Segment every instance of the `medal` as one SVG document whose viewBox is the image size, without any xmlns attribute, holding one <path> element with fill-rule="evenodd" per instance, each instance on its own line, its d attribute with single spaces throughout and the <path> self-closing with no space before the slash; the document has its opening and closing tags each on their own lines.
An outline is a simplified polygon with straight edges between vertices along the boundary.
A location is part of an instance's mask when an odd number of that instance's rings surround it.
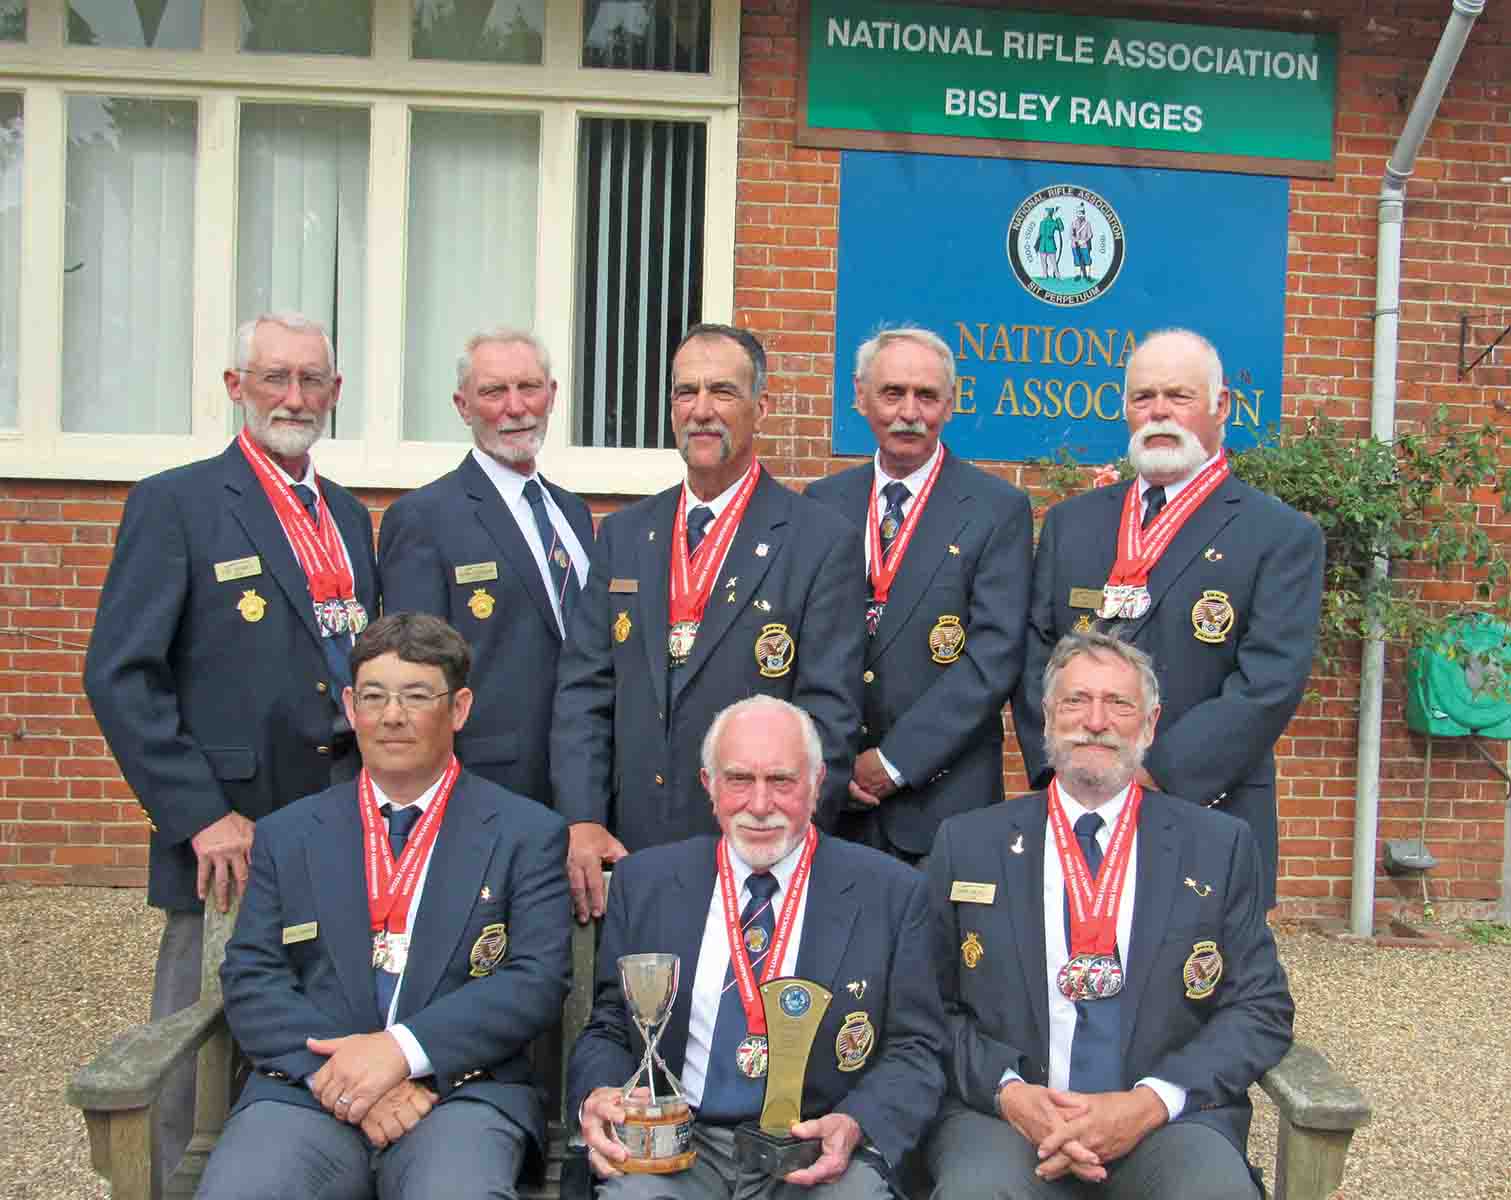
<svg viewBox="0 0 1511 1200">
<path fill-rule="evenodd" d="M 385 969 L 387 961 L 387 936 L 386 931 L 381 930 L 373 934 L 372 941 L 372 968 L 377 969 Z"/>
<path fill-rule="evenodd" d="M 758 460 L 753 459 L 732 500 L 710 526 L 693 554 L 688 554 L 686 520 L 687 490 L 685 486 L 680 493 L 673 523 L 670 562 L 668 653 L 671 667 L 683 666 L 690 656 L 698 628 L 711 594 L 717 573 L 760 478 L 761 470 Z"/>
<path fill-rule="evenodd" d="M 612 627 L 612 634 L 616 643 L 624 643 L 628 638 L 632 628 L 632 623 L 627 611 L 621 611 L 617 616 Z"/>
<path fill-rule="evenodd" d="M 344 603 L 338 597 L 314 602 L 316 621 L 322 637 L 328 638 L 347 632 L 348 624 L 348 614 Z"/>
<path fill-rule="evenodd" d="M 1057 985 L 1062 994 L 1072 1000 L 1100 999 L 1117 995 L 1123 989 L 1124 977 L 1122 966 L 1115 955 L 1078 954 L 1072 957 L 1060 970 L 1057 977 Z"/>
<path fill-rule="evenodd" d="M 345 601 L 349 629 L 353 637 L 360 635 L 369 623 L 369 618 L 363 605 L 353 596 Z"/>
<path fill-rule="evenodd" d="M 888 516 L 880 524 L 880 533 L 882 538 L 890 543 L 896 536 L 899 526 L 896 518 Z"/>
<path fill-rule="evenodd" d="M 885 603 L 872 599 L 867 605 L 865 612 L 865 622 L 868 636 L 874 637 L 878 628 L 880 619 L 885 609 Z"/>
<path fill-rule="evenodd" d="M 255 589 L 244 590 L 242 597 L 235 606 L 245 621 L 249 623 L 256 623 L 263 619 L 266 611 L 266 601 L 258 595 Z"/>
<path fill-rule="evenodd" d="M 685 620 L 673 623 L 669 629 L 668 648 L 671 665 L 675 667 L 685 665 L 692 653 L 699 625 L 699 621 Z"/>
<path fill-rule="evenodd" d="M 877 620 L 889 597 L 890 589 L 899 570 L 941 470 L 945 455 L 944 450 L 938 449 L 930 472 L 899 527 L 894 518 L 882 518 L 879 510 L 880 494 L 873 488 L 866 532 L 866 544 L 872 603 L 876 607 Z M 884 534 L 892 543 L 884 556 L 882 549 L 880 527 L 889 520 L 894 528 Z M 868 630 L 874 634 L 869 607 L 867 613 Z"/>
<path fill-rule="evenodd" d="M 768 940 L 766 932 L 762 927 L 752 924 L 745 932 L 745 944 L 749 954 L 758 955 L 766 947 Z"/>
<path fill-rule="evenodd" d="M 553 559 L 557 567 L 566 570 L 570 565 L 570 558 L 562 545 L 558 544 L 555 549 Z"/>
<path fill-rule="evenodd" d="M 769 1057 L 768 1040 L 766 1036 L 753 1034 L 745 1037 L 739 1044 L 736 1050 L 736 1064 L 739 1071 L 748 1078 L 758 1079 L 766 1076 Z"/>
<path fill-rule="evenodd" d="M 1057 974 L 1056 985 L 1061 994 L 1073 1001 L 1090 1001 L 1117 995 L 1123 989 L 1124 973 L 1117 955 L 1117 912 L 1128 868 L 1143 790 L 1133 782 L 1113 831 L 1094 887 L 1086 859 L 1065 815 L 1057 781 L 1051 781 L 1048 802 L 1049 823 L 1061 864 L 1070 915 L 1069 959 Z"/>
<path fill-rule="evenodd" d="M 399 975 L 403 973 L 407 962 L 407 954 L 409 946 L 409 934 L 388 933 L 386 937 L 386 950 L 383 962 L 376 964 L 391 974 Z"/>
</svg>

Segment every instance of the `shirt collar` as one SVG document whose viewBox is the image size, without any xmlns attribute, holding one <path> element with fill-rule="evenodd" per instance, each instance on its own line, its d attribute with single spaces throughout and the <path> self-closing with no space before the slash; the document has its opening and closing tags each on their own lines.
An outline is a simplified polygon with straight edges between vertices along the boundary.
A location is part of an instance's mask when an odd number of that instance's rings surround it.
<svg viewBox="0 0 1511 1200">
<path fill-rule="evenodd" d="M 1092 812 L 1102 817 L 1106 830 L 1115 826 L 1130 793 L 1130 787 L 1126 787 L 1106 803 L 1095 809 L 1086 808 L 1073 797 L 1065 787 L 1063 781 L 1057 780 L 1059 794 L 1068 823 L 1073 829 L 1076 821 L 1082 816 Z"/>
<path fill-rule="evenodd" d="M 694 506 L 702 505 L 710 509 L 716 520 L 732 500 L 746 478 L 743 473 L 735 482 L 710 501 L 701 500 L 692 492 L 688 483 L 684 479 L 685 512 L 690 512 Z"/>
<path fill-rule="evenodd" d="M 778 886 L 778 895 L 785 894 L 787 886 L 794 873 L 806 840 L 806 830 L 804 837 L 799 839 L 796 845 L 780 860 L 770 868 L 770 872 L 776 879 Z M 754 873 L 752 867 L 743 860 L 731 840 L 726 837 L 725 842 L 728 849 L 730 867 L 737 895 L 741 894 L 750 875 Z"/>
<path fill-rule="evenodd" d="M 441 775 L 409 806 L 416 808 L 422 815 L 436 796 L 440 785 L 445 774 L 444 769 Z M 376 781 L 369 776 L 374 797 L 380 809 L 386 804 L 392 803 L 379 786 Z"/>
<path fill-rule="evenodd" d="M 1164 486 L 1167 505 L 1173 502 L 1180 493 L 1203 471 L 1214 463 L 1223 452 L 1220 448 L 1218 453 L 1213 455 L 1204 463 L 1184 479 Z M 1147 491 L 1152 485 L 1140 475 L 1138 479 L 1139 499 L 1142 504 Z"/>
<path fill-rule="evenodd" d="M 917 469 L 901 480 L 908 489 L 910 499 L 919 495 L 935 462 L 943 452 L 943 443 L 939 440 L 932 455 Z M 893 480 L 883 470 L 879 450 L 874 457 L 874 470 L 873 493 L 879 494 L 884 486 Z"/>
<path fill-rule="evenodd" d="M 527 476 L 506 467 L 490 456 L 475 447 L 471 452 L 474 459 L 494 485 L 503 500 L 511 506 L 517 505 L 522 497 L 525 484 L 531 479 L 539 479 L 538 471 L 533 471 Z"/>
</svg>

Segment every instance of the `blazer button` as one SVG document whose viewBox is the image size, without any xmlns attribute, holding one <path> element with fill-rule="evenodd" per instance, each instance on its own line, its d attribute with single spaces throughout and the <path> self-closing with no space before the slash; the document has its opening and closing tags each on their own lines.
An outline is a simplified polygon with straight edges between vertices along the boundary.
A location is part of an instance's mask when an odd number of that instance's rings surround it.
<svg viewBox="0 0 1511 1200">
<path fill-rule="evenodd" d="M 654 777 L 654 781 L 657 786 L 661 786 L 664 785 L 664 779 L 662 774 L 658 773 Z"/>
<path fill-rule="evenodd" d="M 315 748 L 318 755 L 327 756 L 331 753 L 329 745 L 320 745 Z"/>
<path fill-rule="evenodd" d="M 875 678 L 875 673 L 871 670 L 866 670 L 863 675 L 863 682 L 866 684 L 870 684 L 874 682 Z"/>
<path fill-rule="evenodd" d="M 316 682 L 316 691 L 320 694 L 326 694 L 329 690 L 328 685 L 324 680 Z"/>
</svg>

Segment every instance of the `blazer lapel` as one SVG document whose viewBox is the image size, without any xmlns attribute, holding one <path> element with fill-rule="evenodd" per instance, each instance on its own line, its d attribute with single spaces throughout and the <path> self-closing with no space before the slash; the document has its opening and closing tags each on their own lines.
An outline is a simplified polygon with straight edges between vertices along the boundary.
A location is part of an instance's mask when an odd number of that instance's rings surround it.
<svg viewBox="0 0 1511 1200">
<path fill-rule="evenodd" d="M 1238 515 L 1240 498 L 1231 478 L 1193 512 L 1152 569 L 1148 583 L 1151 599 L 1150 607 L 1140 619 L 1126 623 L 1123 628 L 1124 636 L 1131 640 L 1154 617 L 1165 594 L 1221 529 Z"/>
<path fill-rule="evenodd" d="M 553 637 L 560 641 L 560 628 L 536 560 L 513 515 L 508 509 L 494 484 L 469 453 L 459 469 L 464 486 L 474 503 L 477 518 L 519 578 Z"/>
<path fill-rule="evenodd" d="M 468 777 L 462 776 L 456 784 L 432 851 L 418 910 L 411 923 L 411 950 L 403 977 L 397 1014 L 399 1019 L 426 1006 L 431 1001 L 447 967 L 453 959 L 479 893 L 497 841 L 496 811 L 475 804 L 469 792 Z"/>
<path fill-rule="evenodd" d="M 587 554 L 591 557 L 592 548 L 595 537 L 591 514 L 582 515 L 576 505 L 569 502 L 576 497 L 558 486 L 549 482 L 542 474 L 541 482 L 552 494 L 553 498 Z"/>
<path fill-rule="evenodd" d="M 658 496 L 650 507 L 647 527 L 631 535 L 642 537 L 636 557 L 639 567 L 635 607 L 640 619 L 649 673 L 656 695 L 658 711 L 669 712 L 667 700 L 669 605 L 669 580 L 672 528 L 681 488 L 680 484 Z M 615 603 L 611 595 L 610 608 Z"/>
<path fill-rule="evenodd" d="M 822 984 L 832 993 L 837 991 L 838 977 L 860 908 L 854 893 L 856 882 L 852 877 L 838 873 L 825 849 L 830 837 L 821 834 L 809 877 L 804 923 L 797 961 L 797 976 Z"/>
<path fill-rule="evenodd" d="M 1006 893 L 1005 912 L 1016 936 L 1018 961 L 1022 964 L 1028 994 L 1026 998 L 1034 1026 L 1035 1047 L 1042 1053 L 1044 1065 L 1048 1063 L 1049 1028 L 1047 986 L 1046 931 L 1044 927 L 1044 862 L 1047 798 L 1042 792 L 1032 805 L 1018 805 L 1009 827 L 1006 840 L 1001 843 L 1001 875 Z"/>
<path fill-rule="evenodd" d="M 1180 870 L 1179 832 L 1172 813 L 1158 799 L 1146 794 L 1140 814 L 1137 842 L 1137 861 L 1135 904 L 1121 1010 L 1121 1049 L 1123 1060 L 1127 1061 L 1136 1016 L 1150 977 L 1149 964 L 1154 960 L 1160 940 L 1168 926 L 1169 916 L 1175 900 Z"/>
<path fill-rule="evenodd" d="M 956 490 L 958 479 L 946 450 L 946 457 L 928 504 L 920 518 L 880 620 L 869 658 L 878 659 L 907 623 L 945 560 L 950 546 L 958 537 L 965 520 L 959 506 L 970 497 Z M 963 619 L 968 614 L 955 614 Z"/>
<path fill-rule="evenodd" d="M 371 958 L 372 935 L 368 915 L 360 817 L 354 783 L 340 789 L 338 802 L 318 807 L 313 819 L 322 826 L 323 836 L 312 837 L 304 848 L 320 933 L 353 1013 L 382 1029 L 382 1015 L 378 1013 Z"/>
</svg>

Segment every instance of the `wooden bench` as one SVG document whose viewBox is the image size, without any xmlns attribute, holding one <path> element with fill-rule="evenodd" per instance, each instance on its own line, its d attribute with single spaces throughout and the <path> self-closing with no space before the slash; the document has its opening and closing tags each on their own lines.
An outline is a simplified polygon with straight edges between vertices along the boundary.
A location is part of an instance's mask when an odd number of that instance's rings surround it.
<svg viewBox="0 0 1511 1200">
<path fill-rule="evenodd" d="M 109 1182 L 113 1200 L 154 1200 L 151 1125 L 152 1106 L 170 1070 L 192 1053 L 198 1055 L 195 1131 L 187 1151 L 165 1186 L 162 1197 L 191 1197 L 230 1109 L 234 1052 L 223 1011 L 218 971 L 236 915 L 210 910 L 205 919 L 202 997 L 197 1004 L 170 1017 L 128 1030 L 76 1074 L 67 1091 L 68 1102 L 84 1111 L 93 1167 Z M 1371 1109 L 1361 1093 L 1310 1047 L 1298 1043 L 1260 1083 L 1279 1109 L 1279 1135 L 1272 1187 L 1275 1200 L 1326 1200 L 1341 1184 L 1347 1150 L 1354 1131 L 1369 1120 Z M 519 1189 L 522 1200 L 587 1200 L 586 1163 L 579 1148 L 568 1144 L 575 1116 L 565 1113 L 565 1053 L 553 1088 L 549 1162 L 543 1182 Z M 587 1022 L 592 1002 L 596 927 L 574 926 L 572 941 L 572 983 L 563 1007 L 563 1043 L 568 1048 Z M 913 1190 L 916 1200 L 927 1196 L 926 1181 Z"/>
</svg>

